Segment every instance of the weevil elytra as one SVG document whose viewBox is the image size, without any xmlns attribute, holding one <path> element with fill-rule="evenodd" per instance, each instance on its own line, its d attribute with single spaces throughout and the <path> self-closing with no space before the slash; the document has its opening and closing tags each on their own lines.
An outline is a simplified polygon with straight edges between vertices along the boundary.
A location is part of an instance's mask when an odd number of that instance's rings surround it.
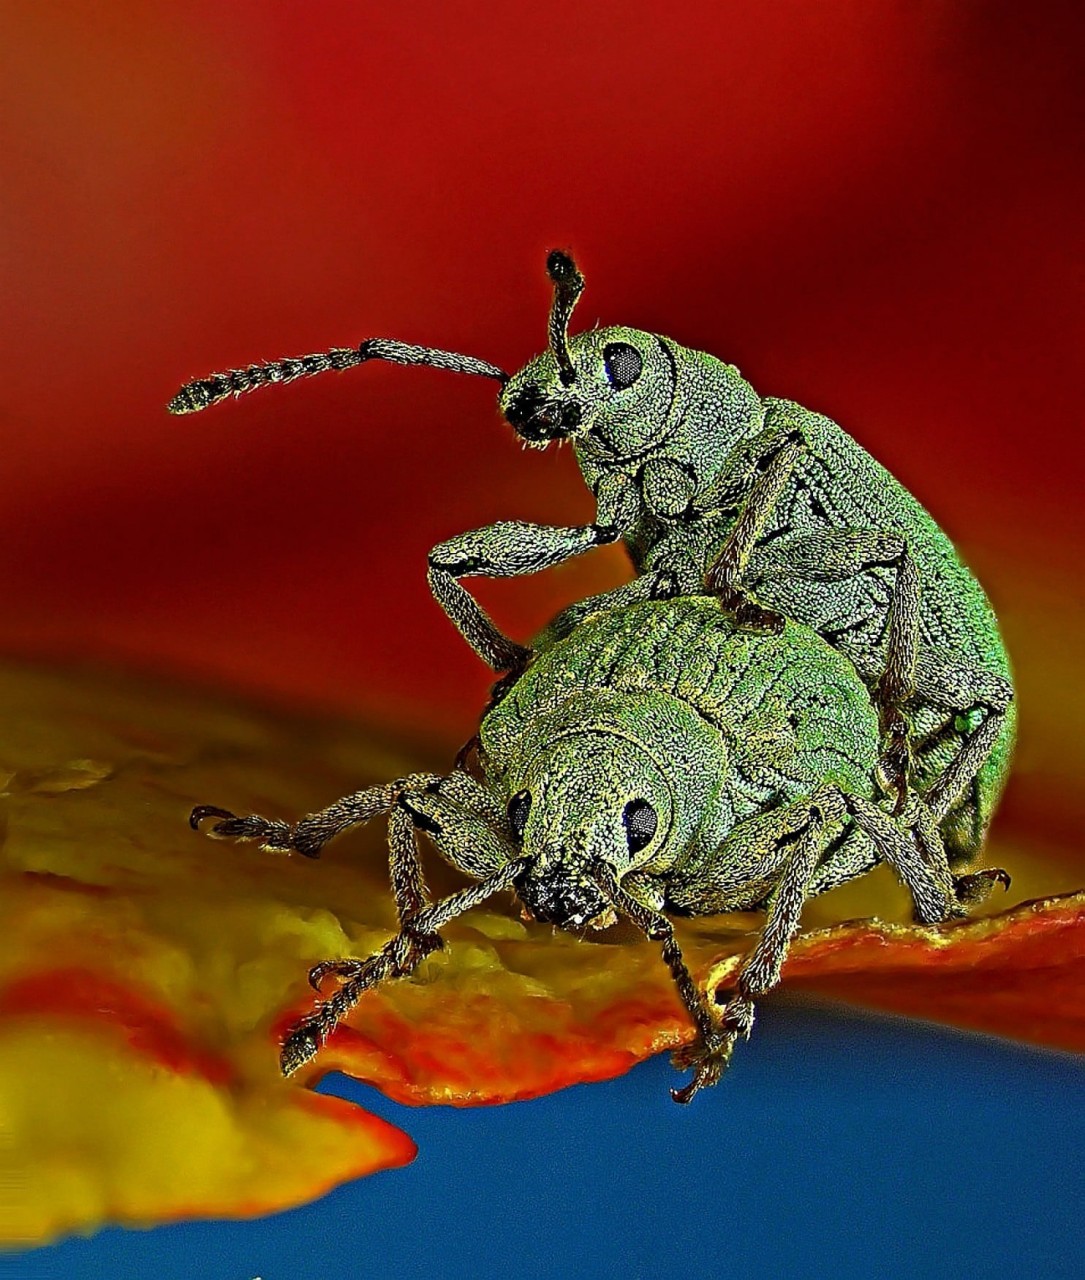
<svg viewBox="0 0 1085 1280">
<path fill-rule="evenodd" d="M 910 891 L 918 920 L 934 924 L 957 914 L 1006 876 L 997 869 L 953 876 L 938 824 L 974 779 L 976 753 L 963 746 L 934 784 L 897 814 L 878 786 L 879 723 L 868 692 L 851 663 L 809 629 L 789 621 L 778 632 L 744 626 L 709 597 L 681 597 L 599 611 L 546 647 L 481 722 L 478 778 L 459 767 L 445 776 L 421 774 L 360 791 L 292 824 L 203 805 L 192 811 L 192 827 L 213 819 L 210 834 L 316 857 L 329 839 L 387 812 L 391 878 L 401 931 L 367 960 L 325 961 L 309 975 L 314 988 L 332 974 L 342 982 L 284 1041 L 281 1066 L 287 1075 L 313 1057 L 338 1020 L 377 982 L 406 975 L 441 944 L 440 931 L 450 920 L 501 890 L 512 889 L 532 918 L 574 931 L 605 926 L 621 914 L 658 942 L 698 1036 L 675 1060 L 694 1075 L 674 1096 L 681 1103 L 718 1079 L 737 1039 L 752 1028 L 754 1000 L 775 986 L 805 900 L 887 861 Z M 698 916 L 758 908 L 767 909 L 766 924 L 722 1010 L 714 1008 L 686 969 L 668 915 Z M 416 832 L 423 831 L 441 855 L 477 883 L 434 904 L 427 895 Z M 976 731 L 992 738 L 999 726 L 990 718 Z"/>
<path fill-rule="evenodd" d="M 474 649 L 496 671 L 522 672 L 531 651 L 504 636 L 459 581 L 468 576 L 507 577 L 533 573 L 602 544 L 624 539 L 638 575 L 629 585 L 570 607 L 550 632 L 559 637 L 598 607 L 710 590 L 744 618 L 777 626 L 785 616 L 812 628 L 849 657 L 862 674 L 878 711 L 883 741 L 880 776 L 904 809 L 909 783 L 925 792 L 964 747 L 974 776 L 941 823 L 951 861 L 965 861 L 980 847 L 1008 770 L 1016 718 L 1007 656 L 987 596 L 928 512 L 835 422 L 785 399 L 761 398 L 733 366 L 661 336 L 625 327 L 606 327 L 568 337 L 568 323 L 584 282 L 571 257 L 554 250 L 546 263 L 553 286 L 548 349 L 513 376 L 473 357 L 379 339 L 321 354 L 229 371 L 187 384 L 170 403 L 171 412 L 191 412 L 254 387 L 378 359 L 481 375 L 501 382 L 500 409 L 519 436 L 532 446 L 569 439 L 598 508 L 592 524 L 567 528 L 506 520 L 450 538 L 430 553 L 429 580 L 436 599 Z"/>
</svg>

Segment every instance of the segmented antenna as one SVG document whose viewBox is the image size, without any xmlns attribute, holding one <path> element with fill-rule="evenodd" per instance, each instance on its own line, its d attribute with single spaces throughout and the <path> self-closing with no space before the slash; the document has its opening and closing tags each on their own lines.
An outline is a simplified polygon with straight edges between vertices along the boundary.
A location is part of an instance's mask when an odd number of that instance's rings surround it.
<svg viewBox="0 0 1085 1280">
<path fill-rule="evenodd" d="M 250 366 L 217 374 L 185 384 L 168 404 L 169 413 L 178 414 L 198 412 L 232 395 L 236 396 L 267 384 L 284 383 L 330 370 L 345 370 L 371 360 L 382 360 L 405 365 L 427 366 L 450 371 L 486 377 L 506 383 L 510 377 L 503 370 L 483 360 L 452 352 L 378 338 L 364 341 L 356 348 L 333 348 L 325 352 Z"/>
<path fill-rule="evenodd" d="M 569 319 L 584 286 L 584 279 L 571 256 L 554 249 L 548 254 L 546 268 L 555 288 L 549 318 L 549 344 L 558 362 L 560 380 L 566 387 L 575 381 L 575 371 L 567 349 L 567 336 Z"/>
</svg>

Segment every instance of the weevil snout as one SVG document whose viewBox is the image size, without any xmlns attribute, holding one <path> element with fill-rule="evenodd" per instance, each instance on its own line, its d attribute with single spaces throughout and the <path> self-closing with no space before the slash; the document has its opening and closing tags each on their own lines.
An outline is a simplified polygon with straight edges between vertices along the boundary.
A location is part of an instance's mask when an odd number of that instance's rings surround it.
<svg viewBox="0 0 1085 1280">
<path fill-rule="evenodd" d="M 613 914 L 611 906 L 596 885 L 576 877 L 568 865 L 560 865 L 540 875 L 527 875 L 518 888 L 519 895 L 531 913 L 537 920 L 570 929 L 582 928 L 604 915 L 608 923 Z"/>
<path fill-rule="evenodd" d="M 582 411 L 578 402 L 571 399 L 559 399 L 548 397 L 540 386 L 529 382 L 501 396 L 501 408 L 507 420 L 521 438 L 531 443 L 544 443 L 565 438 L 573 433 L 582 421 Z"/>
</svg>

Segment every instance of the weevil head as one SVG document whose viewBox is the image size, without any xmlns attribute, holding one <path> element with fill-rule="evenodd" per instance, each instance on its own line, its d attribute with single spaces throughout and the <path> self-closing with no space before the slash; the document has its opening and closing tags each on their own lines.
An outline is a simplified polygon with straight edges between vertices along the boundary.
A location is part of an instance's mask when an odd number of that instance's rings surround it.
<svg viewBox="0 0 1085 1280">
<path fill-rule="evenodd" d="M 664 772 L 641 744 L 607 731 L 583 731 L 559 738 L 538 755 L 525 771 L 510 775 L 507 817 L 510 833 L 531 861 L 516 890 L 533 917 L 571 930 L 608 925 L 614 918 L 613 907 L 596 881 L 596 868 L 602 865 L 617 879 L 653 861 L 666 844 L 672 823 L 673 802 Z"/>
<path fill-rule="evenodd" d="M 528 444 L 541 447 L 554 440 L 570 438 L 589 442 L 602 456 L 625 457 L 644 451 L 665 433 L 676 384 L 676 362 L 667 340 L 646 332 L 623 327 L 611 327 L 584 332 L 567 340 L 567 368 L 563 368 L 554 350 L 546 350 L 509 379 L 499 398 L 500 409 L 517 434 Z"/>
<path fill-rule="evenodd" d="M 569 339 L 567 325 L 585 283 L 572 258 L 557 249 L 547 256 L 547 272 L 554 287 L 549 319 L 549 348 L 507 381 L 499 397 L 500 408 L 516 432 L 529 444 L 541 448 L 552 440 L 575 439 L 581 448 L 597 454 L 604 465 L 634 457 L 666 434 L 677 383 L 677 364 L 667 340 L 633 329 L 615 327 L 590 331 Z"/>
</svg>

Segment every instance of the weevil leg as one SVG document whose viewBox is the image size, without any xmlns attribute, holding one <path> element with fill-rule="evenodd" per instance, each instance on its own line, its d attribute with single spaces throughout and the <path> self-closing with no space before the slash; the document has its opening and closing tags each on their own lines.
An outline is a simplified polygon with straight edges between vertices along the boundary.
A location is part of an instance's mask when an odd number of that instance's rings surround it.
<svg viewBox="0 0 1085 1280">
<path fill-rule="evenodd" d="M 890 605 L 885 667 L 871 695 L 878 713 L 883 739 L 882 756 L 878 766 L 888 790 L 896 795 L 895 813 L 900 814 L 906 805 L 911 763 L 910 723 L 903 711 L 903 705 L 913 693 L 919 641 L 920 587 L 918 570 L 905 539 L 901 539 Z"/>
<path fill-rule="evenodd" d="M 920 648 L 916 664 L 914 697 L 917 703 L 945 712 L 946 720 L 912 743 L 913 782 L 941 822 L 944 837 L 958 856 L 967 856 L 980 845 L 994 798 L 988 797 L 985 805 L 977 788 L 977 778 L 996 749 L 1007 749 L 1007 723 L 1014 699 L 1013 685 L 1006 677 L 979 667 L 945 651 Z M 840 648 L 868 684 L 875 680 L 884 662 L 884 654 L 876 647 L 841 644 Z"/>
<path fill-rule="evenodd" d="M 707 591 L 719 597 L 722 607 L 734 612 L 740 622 L 777 629 L 783 625 L 782 616 L 755 603 L 741 585 L 749 559 L 798 462 L 807 448 L 798 431 L 779 431 L 758 463 L 759 472 L 739 510 L 738 515 L 721 549 L 707 571 L 705 579 Z"/>
<path fill-rule="evenodd" d="M 843 621 L 838 615 L 827 616 L 827 608 L 840 609 L 835 600 L 819 610 L 810 589 L 811 584 L 831 584 L 855 579 L 878 568 L 892 572 L 885 649 L 880 654 L 876 670 L 864 673 L 880 720 L 883 742 L 880 771 L 887 790 L 895 795 L 898 814 L 906 802 L 911 757 L 910 744 L 911 725 L 902 707 L 914 693 L 919 646 L 920 576 L 906 539 L 899 534 L 860 529 L 828 529 L 783 539 L 758 551 L 748 566 L 748 578 L 757 596 L 836 642 L 834 631 Z"/>
<path fill-rule="evenodd" d="M 966 908 L 982 902 L 998 883 L 1007 889 L 1011 881 L 1008 875 L 1002 868 L 988 868 L 966 875 L 954 875 L 949 865 L 945 845 L 939 830 L 939 815 L 926 801 L 913 795 L 897 820 L 898 830 L 903 827 L 912 839 L 904 838 L 891 851 L 888 843 L 878 845 L 879 849 L 912 893 L 916 919 L 922 923 L 939 923 L 943 920 L 963 916 Z M 872 806 L 862 815 L 856 810 L 866 802 L 851 800 L 850 804 L 858 822 L 878 844 L 871 827 L 871 815 L 882 812 Z M 919 851 L 922 863 L 917 863 L 913 856 L 913 848 Z"/>
<path fill-rule="evenodd" d="M 663 943 L 663 955 L 698 1033 L 695 1042 L 671 1056 L 677 1068 L 695 1071 L 690 1084 L 671 1092 L 677 1102 L 686 1103 L 701 1089 L 716 1083 L 728 1064 L 738 1035 L 747 1035 L 752 1025 L 753 999 L 777 984 L 781 965 L 798 923 L 821 852 L 826 844 L 824 825 L 839 826 L 845 809 L 839 790 L 829 785 L 818 788 L 811 796 L 739 824 L 725 840 L 708 866 L 699 867 L 695 878 L 685 887 L 667 883 L 665 905 L 689 914 L 705 915 L 747 906 L 753 884 L 754 896 L 769 901 L 766 927 L 741 972 L 736 995 L 717 1017 L 690 977 L 667 917 L 633 898 L 604 867 L 597 871 L 603 893 L 647 935 Z"/>
<path fill-rule="evenodd" d="M 498 629 L 489 616 L 457 579 L 473 571 L 462 567 L 464 562 L 447 561 L 444 553 L 450 544 L 446 543 L 431 553 L 427 578 L 431 592 L 452 623 L 480 658 L 495 671 L 524 670 L 532 652 L 508 638 Z"/>
<path fill-rule="evenodd" d="M 495 671 L 512 673 L 513 681 L 524 670 L 533 652 L 504 636 L 458 579 L 470 576 L 502 578 L 526 575 L 554 566 L 598 546 L 614 543 L 635 523 L 642 506 L 636 485 L 625 474 L 609 473 L 601 479 L 595 489 L 596 513 L 594 523 L 582 526 L 547 526 L 521 521 L 501 521 L 457 536 L 435 547 L 430 554 L 428 575 L 431 591 L 447 615 L 478 655 Z"/>
<path fill-rule="evenodd" d="M 480 879 L 514 857 L 515 852 L 493 828 L 504 826 L 503 815 L 494 811 L 487 791 L 468 776 L 454 774 L 447 776 L 417 775 L 398 791 L 388 818 L 389 873 L 402 934 L 415 934 L 415 922 L 431 903 L 416 832 L 425 831 L 443 858 L 465 873 Z M 428 952 L 442 947 L 440 937 L 417 938 Z M 478 806 L 490 806 L 490 812 L 478 812 Z"/>
<path fill-rule="evenodd" d="M 853 823 L 848 823 L 826 846 L 819 861 L 819 865 L 810 885 L 809 896 L 813 897 L 829 891 L 841 884 L 854 880 L 873 869 L 879 862 L 878 854 L 872 841 Z"/>
<path fill-rule="evenodd" d="M 322 993 L 324 981 L 331 974 L 341 984 L 359 977 L 364 970 L 367 961 L 350 958 L 324 960 L 310 968 L 308 976 L 309 984 L 318 995 Z"/>
<path fill-rule="evenodd" d="M 441 853 L 466 874 L 486 874 L 513 854 L 510 846 L 502 845 L 492 826 L 502 829 L 505 819 L 485 788 L 464 772 L 456 771 L 446 776 L 422 772 L 352 794 L 292 824 L 255 815 L 237 816 L 216 806 L 197 806 L 190 815 L 190 825 L 196 830 L 209 818 L 217 819 L 207 833 L 215 838 L 257 842 L 268 851 L 296 852 L 315 859 L 329 840 L 383 813 L 389 813 L 389 857 L 390 877 L 401 923 L 428 905 L 423 868 L 414 835 L 417 826 L 428 832 Z M 443 826 L 437 819 L 443 813 Z"/>
<path fill-rule="evenodd" d="M 993 712 L 966 739 L 957 754 L 919 803 L 930 812 L 935 823 L 941 822 L 958 802 L 966 790 L 970 788 L 1001 734 L 1005 721 L 1004 713 Z M 1003 868 L 985 868 L 966 875 L 952 876 L 955 898 L 963 907 L 981 904 L 999 883 L 1006 890 L 1010 885 L 1010 878 Z"/>
<path fill-rule="evenodd" d="M 723 1026 L 737 1035 L 748 1037 L 753 1024 L 753 1001 L 768 992 L 778 984 L 783 963 L 793 937 L 798 929 L 803 907 L 810 894 L 813 877 L 826 844 L 824 815 L 818 807 L 810 806 L 806 826 L 788 848 L 788 854 L 778 881 L 768 900 L 766 921 L 757 943 L 739 972 L 734 995 L 724 1005 L 722 1016 Z"/>
<path fill-rule="evenodd" d="M 365 789 L 338 800 L 324 809 L 307 815 L 294 824 L 255 815 L 239 816 L 217 806 L 199 805 L 192 810 L 189 821 L 194 830 L 200 830 L 201 824 L 210 818 L 218 819 L 205 833 L 215 838 L 258 842 L 262 849 L 277 852 L 295 852 L 316 859 L 327 842 L 351 828 L 365 823 L 391 809 L 398 791 L 406 786 L 424 784 L 437 775 L 419 774 L 389 784 Z"/>
<path fill-rule="evenodd" d="M 415 818 L 408 808 L 409 802 L 405 793 L 400 793 L 388 817 L 389 872 L 401 931 L 409 931 L 409 921 L 430 904 L 422 860 L 415 834 L 416 826 Z"/>
<path fill-rule="evenodd" d="M 1011 716 L 1014 693 L 1009 679 L 934 655 L 921 653 L 917 673 L 917 694 L 932 705 L 953 700 L 965 704 L 952 721 L 956 733 L 965 735 L 959 749 L 926 790 L 925 800 L 939 818 L 945 838 L 960 859 L 967 858 L 980 846 L 998 794 L 981 786 L 981 775 L 1000 754 L 1009 750 L 1012 734 Z M 920 772 L 929 777 L 935 754 L 919 755 Z M 957 688 L 957 677 L 964 677 Z"/>
<path fill-rule="evenodd" d="M 280 1064 L 283 1075 L 290 1076 L 311 1060 L 338 1024 L 358 1002 L 364 993 L 384 981 L 409 975 L 439 943 L 440 930 L 458 916 L 470 910 L 498 892 L 511 887 L 526 865 L 526 859 L 517 859 L 502 866 L 481 882 L 459 891 L 424 909 L 409 921 L 409 929 L 401 930 L 379 951 L 365 960 L 357 961 L 346 982 L 291 1030 L 281 1045 Z"/>
<path fill-rule="evenodd" d="M 258 841 L 268 851 L 297 852 L 315 858 L 328 840 L 383 813 L 388 813 L 389 871 L 403 937 L 412 937 L 424 955 L 441 946 L 440 938 L 419 935 L 419 921 L 426 921 L 430 903 L 415 832 L 424 829 L 444 858 L 459 869 L 476 877 L 490 876 L 515 857 L 516 851 L 502 835 L 506 823 L 500 807 L 481 784 L 462 771 L 445 776 L 419 773 L 352 794 L 294 824 L 252 815 L 240 817 L 214 805 L 196 806 L 189 821 L 195 830 L 209 818 L 217 819 L 208 834 L 217 838 Z M 331 973 L 363 990 L 365 981 L 379 981 L 386 962 L 372 956 L 369 961 L 342 959 L 322 962 L 310 972 L 310 981 L 316 988 Z"/>
<path fill-rule="evenodd" d="M 571 527 L 546 526 L 517 521 L 504 521 L 459 535 L 439 545 L 430 552 L 428 577 L 431 590 L 441 607 L 477 654 L 495 671 L 523 671 L 532 651 L 505 637 L 458 579 L 469 576 L 504 578 L 530 574 L 549 568 L 595 547 L 616 541 L 622 535 L 619 528 L 595 524 Z"/>
<path fill-rule="evenodd" d="M 914 802 L 914 812 L 897 821 L 868 800 L 848 795 L 843 798 L 856 823 L 872 840 L 881 858 L 888 863 L 911 894 L 916 919 L 921 923 L 936 924 L 962 914 L 936 821 L 920 800 Z M 910 817 L 914 820 L 906 830 L 901 827 Z"/>
<path fill-rule="evenodd" d="M 814 812 L 821 814 L 823 821 L 835 823 L 831 839 L 844 827 L 844 809 L 839 790 L 829 783 L 817 787 L 805 797 L 756 813 L 736 823 L 724 840 L 695 869 L 689 877 L 669 876 L 666 885 L 666 905 L 672 912 L 692 916 L 715 915 L 731 911 L 759 909 L 774 892 L 792 851 L 791 846 L 807 828 Z"/>
<path fill-rule="evenodd" d="M 1007 712 L 1014 699 L 1013 686 L 1007 678 L 978 666 L 944 650 L 923 647 L 918 650 L 914 672 L 914 695 L 924 702 L 948 712 L 955 712 L 960 720 L 968 721 L 975 714 L 978 719 Z M 866 683 L 876 680 L 886 664 L 885 652 L 878 647 L 855 644 L 842 640 L 834 646 L 848 657 Z"/>
<path fill-rule="evenodd" d="M 942 820 L 959 800 L 979 772 L 1001 734 L 1005 720 L 1004 713 L 992 712 L 965 740 L 958 753 L 926 793 L 924 800 L 937 819 Z"/>
<path fill-rule="evenodd" d="M 686 1105 L 701 1088 L 715 1085 L 729 1061 L 734 1038 L 721 1027 L 713 1016 L 705 996 L 692 979 L 671 925 L 667 917 L 640 902 L 622 888 L 610 868 L 598 863 L 592 873 L 605 896 L 651 940 L 661 942 L 662 957 L 669 969 L 681 999 L 697 1031 L 697 1038 L 688 1049 L 676 1051 L 672 1058 L 680 1069 L 693 1068 L 694 1079 L 683 1088 L 671 1091 L 674 1101 Z"/>
<path fill-rule="evenodd" d="M 765 425 L 756 433 L 740 440 L 725 457 L 716 475 L 695 495 L 690 514 L 695 520 L 709 520 L 715 523 L 730 523 L 740 514 L 743 504 L 748 501 L 754 488 L 782 447 L 789 442 L 808 447 L 804 429 L 796 420 L 793 410 L 798 407 L 779 401 L 766 401 Z"/>
<path fill-rule="evenodd" d="M 998 884 L 1005 890 L 1009 890 L 1011 883 L 1011 877 L 1003 868 L 987 868 L 973 873 L 954 877 L 955 892 L 958 900 L 962 905 L 970 907 L 983 903 Z"/>
<path fill-rule="evenodd" d="M 738 1037 L 748 1037 L 754 1022 L 754 1001 L 777 985 L 790 943 L 799 926 L 803 906 L 811 894 L 814 875 L 827 844 L 827 827 L 837 829 L 844 811 L 843 799 L 835 787 L 823 786 L 805 801 L 793 803 L 769 815 L 771 820 L 749 825 L 733 846 L 729 839 L 720 849 L 721 863 L 730 863 L 733 858 L 748 859 L 752 874 L 760 881 L 771 875 L 775 881 L 766 898 L 767 919 L 758 940 L 739 973 L 734 990 L 724 1002 L 718 992 L 716 998 L 723 1006 L 716 1035 L 721 1039 L 704 1050 L 696 1044 L 674 1056 L 678 1067 L 698 1066 L 707 1057 L 707 1071 L 716 1078 L 726 1064 Z M 696 1075 L 690 1087 L 694 1091 L 710 1081 Z"/>
<path fill-rule="evenodd" d="M 466 875 L 481 880 L 518 856 L 508 828 L 505 813 L 486 788 L 464 771 L 454 771 L 420 788 L 402 792 L 398 799 L 398 809 L 409 817 L 415 828 L 424 832 L 445 861 Z"/>
</svg>

